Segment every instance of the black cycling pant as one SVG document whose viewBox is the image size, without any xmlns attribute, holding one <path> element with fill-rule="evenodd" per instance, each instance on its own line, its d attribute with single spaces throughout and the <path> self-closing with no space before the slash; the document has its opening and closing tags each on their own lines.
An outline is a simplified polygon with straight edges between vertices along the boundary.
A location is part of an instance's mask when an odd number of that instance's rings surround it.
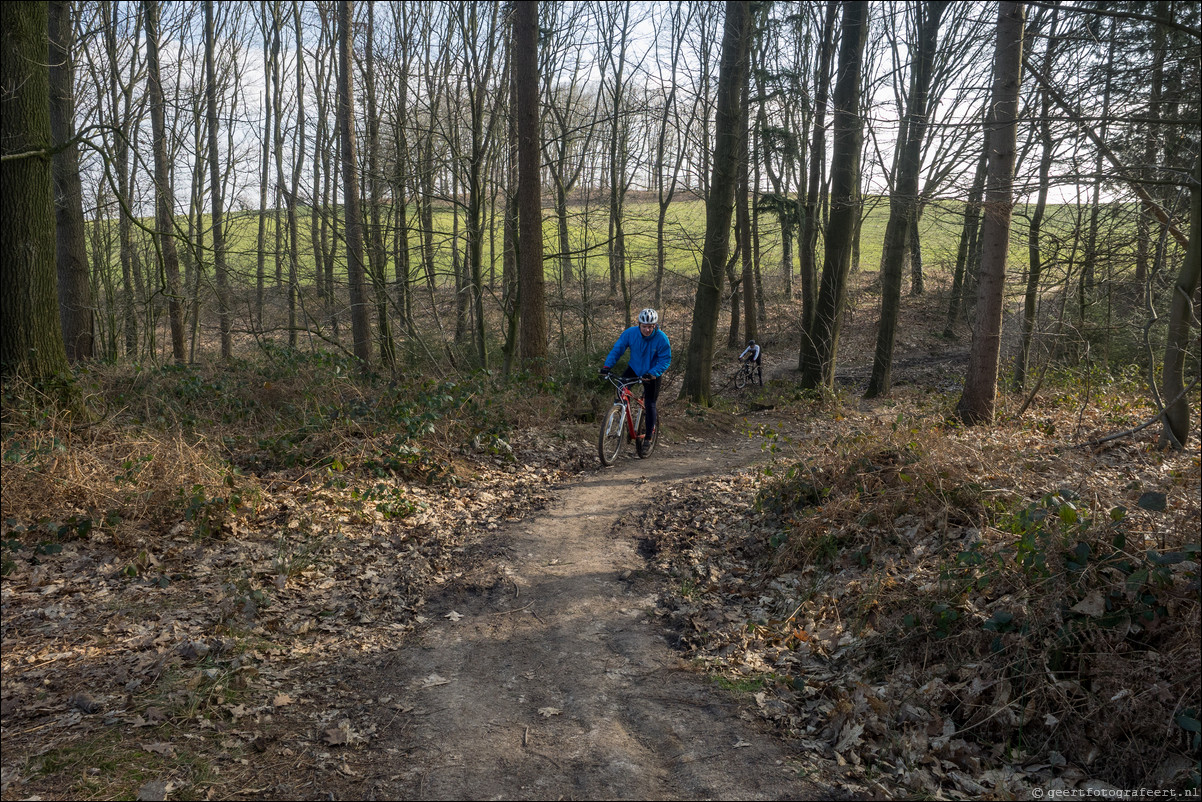
<svg viewBox="0 0 1202 802">
<path fill-rule="evenodd" d="M 646 431 L 648 435 L 654 430 L 657 423 L 657 401 L 662 377 L 658 377 L 653 380 L 643 382 L 644 398 L 644 403 L 646 411 Z M 627 367 L 621 378 L 625 379 L 637 378 L 637 374 Z"/>
</svg>

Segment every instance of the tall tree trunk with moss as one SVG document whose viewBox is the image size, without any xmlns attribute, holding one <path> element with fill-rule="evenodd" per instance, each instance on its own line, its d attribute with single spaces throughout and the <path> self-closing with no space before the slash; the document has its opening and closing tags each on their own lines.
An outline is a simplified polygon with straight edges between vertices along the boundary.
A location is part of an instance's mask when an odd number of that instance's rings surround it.
<svg viewBox="0 0 1202 802">
<path fill-rule="evenodd" d="M 547 328 L 544 287 L 539 134 L 538 12 L 539 2 L 523 2 L 514 5 L 512 82 L 517 135 L 519 227 L 518 256 L 520 318 L 520 352 L 523 366 L 538 374 L 545 374 L 547 367 Z"/>
<path fill-rule="evenodd" d="M 1001 339 L 1005 273 L 1013 204 L 1013 175 L 1016 153 L 1018 107 L 1021 74 L 1025 8 L 1022 3 L 1003 0 L 999 5 L 991 105 L 994 113 L 989 138 L 989 163 L 982 235 L 982 256 L 977 290 L 976 321 L 964 388 L 957 406 L 957 416 L 968 425 L 988 424 L 994 420 Z"/>
<path fill-rule="evenodd" d="M 1179 450 L 1187 445 L 1190 429 L 1190 409 L 1184 386 L 1185 362 L 1192 344 L 1197 342 L 1197 337 L 1192 331 L 1197 312 L 1194 303 L 1202 273 L 1202 168 L 1196 161 L 1191 181 L 1191 218 L 1189 244 L 1174 289 L 1171 305 L 1164 362 L 1162 392 L 1167 405 L 1164 412 L 1162 441 Z"/>
<path fill-rule="evenodd" d="M 842 28 L 838 76 L 833 96 L 834 114 L 834 140 L 832 154 L 830 213 L 827 230 L 821 283 L 810 329 L 803 337 L 801 356 L 801 385 L 806 388 L 832 387 L 838 342 L 860 206 L 859 188 L 863 121 L 859 115 L 863 52 L 867 40 L 868 2 L 848 2 L 843 5 Z"/>
<path fill-rule="evenodd" d="M 58 308 L 55 251 L 55 226 L 52 175 L 49 71 L 47 65 L 48 43 L 48 15 L 46 2 L 0 3 L 0 67 L 0 153 L 4 157 L 0 164 L 0 218 L 5 222 L 0 227 L 0 281 L 5 289 L 0 294 L 0 373 L 5 379 L 16 376 L 40 382 L 68 373 L 68 365 Z"/>
<path fill-rule="evenodd" d="M 67 0 L 53 0 L 49 5 L 49 45 L 50 113 L 52 133 L 57 150 L 53 158 L 53 170 L 56 222 L 58 290 L 60 314 L 67 357 L 71 362 L 92 358 L 94 354 L 92 292 L 89 278 L 79 163 L 79 148 L 74 142 L 74 74 L 72 50 L 74 46 L 71 5 Z"/>
<path fill-rule="evenodd" d="M 350 307 L 354 356 L 359 360 L 363 368 L 367 369 L 371 362 L 371 336 L 365 276 L 363 222 L 360 200 L 357 151 L 354 126 L 353 45 L 352 32 L 353 0 L 338 0 L 338 47 L 339 55 L 337 115 L 341 142 L 340 152 L 343 178 L 346 255 L 350 295 Z"/>
<path fill-rule="evenodd" d="M 906 253 L 918 247 L 913 235 L 916 224 L 922 152 L 928 120 L 928 101 L 938 40 L 938 32 L 942 14 L 949 4 L 948 0 L 929 0 L 918 7 L 918 40 L 912 63 L 907 115 L 899 128 L 897 148 L 899 154 L 893 192 L 890 197 L 890 213 L 884 239 L 881 272 L 882 299 L 873 369 L 865 395 L 869 398 L 885 395 L 890 391 L 893 351 L 900 310 L 901 287 Z"/>
<path fill-rule="evenodd" d="M 168 157 L 164 94 L 162 87 L 159 52 L 159 0 L 144 0 L 146 34 L 147 42 L 148 91 L 152 127 L 156 208 L 156 239 L 164 273 L 173 358 L 176 363 L 183 363 L 185 359 L 183 297 L 180 284 L 179 261 L 175 237 L 174 191 L 171 181 L 171 165 Z"/>
<path fill-rule="evenodd" d="M 749 1 L 743 0 L 728 0 L 719 70 L 712 177 L 706 202 L 706 231 L 685 367 L 681 397 L 708 406 L 712 395 L 711 381 L 712 363 L 722 292 L 723 273 L 729 254 L 730 225 L 734 204 L 740 136 L 740 87 L 746 83 L 748 68 L 748 32 L 750 21 Z"/>
</svg>

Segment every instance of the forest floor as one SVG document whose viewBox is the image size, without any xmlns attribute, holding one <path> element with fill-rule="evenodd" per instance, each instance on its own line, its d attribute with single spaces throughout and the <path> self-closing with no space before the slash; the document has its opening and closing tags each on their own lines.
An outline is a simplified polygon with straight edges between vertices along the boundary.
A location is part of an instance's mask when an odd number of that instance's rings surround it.
<svg viewBox="0 0 1202 802">
<path fill-rule="evenodd" d="M 967 432 L 947 423 L 948 398 L 963 370 L 963 350 L 930 339 L 902 345 L 892 397 L 871 402 L 851 397 L 867 378 L 863 364 L 840 370 L 847 396 L 814 400 L 794 390 L 789 347 L 768 355 L 767 387 L 737 393 L 723 383 L 711 410 L 666 401 L 661 447 L 646 461 L 628 451 L 612 469 L 597 466 L 594 424 L 562 421 L 512 434 L 504 452 L 459 454 L 453 484 L 404 486 L 404 514 L 389 514 L 400 497 L 349 495 L 302 468 L 267 476 L 254 511 L 223 518 L 217 532 L 198 538 L 189 519 L 152 543 L 84 533 L 53 547 L 18 535 L 8 520 L 3 600 L 2 798 L 275 799 L 536 799 L 1027 798 L 1038 791 L 1188 787 L 1197 763 L 1198 583 L 1199 458 L 1196 447 L 1177 455 L 1156 449 L 1154 428 L 1100 447 L 1072 446 L 1142 421 L 1148 410 L 1129 394 L 1046 392 L 1025 421 Z M 5 459 L 5 516 L 15 515 L 27 477 Z M 1135 564 L 1099 565 L 1103 544 L 1112 544 Z M 1052 635 L 1075 625 L 1071 645 Z"/>
</svg>

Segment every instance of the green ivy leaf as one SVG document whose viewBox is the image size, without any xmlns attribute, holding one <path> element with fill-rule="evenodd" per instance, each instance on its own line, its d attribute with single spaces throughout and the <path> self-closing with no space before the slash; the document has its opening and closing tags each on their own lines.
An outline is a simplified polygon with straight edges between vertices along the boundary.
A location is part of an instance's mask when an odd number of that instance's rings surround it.
<svg viewBox="0 0 1202 802">
<path fill-rule="evenodd" d="M 1138 499 L 1137 504 L 1140 508 L 1151 511 L 1161 512 L 1167 510 L 1167 497 L 1164 492 L 1149 491 L 1143 493 Z"/>
<path fill-rule="evenodd" d="M 1187 731 L 1197 733 L 1202 733 L 1202 724 L 1196 716 L 1196 712 L 1193 709 L 1189 709 L 1177 714 L 1174 720 L 1181 727 Z"/>
<path fill-rule="evenodd" d="M 1164 566 L 1176 564 L 1184 561 L 1187 558 L 1183 552 L 1168 552 L 1164 554 L 1160 554 L 1155 550 L 1149 550 L 1147 554 L 1149 561 L 1159 566 Z"/>
<path fill-rule="evenodd" d="M 996 632 L 1004 632 L 1010 630 L 1014 617 L 1009 611 L 999 610 L 994 612 L 990 619 L 985 622 L 983 626 L 985 630 Z"/>
</svg>

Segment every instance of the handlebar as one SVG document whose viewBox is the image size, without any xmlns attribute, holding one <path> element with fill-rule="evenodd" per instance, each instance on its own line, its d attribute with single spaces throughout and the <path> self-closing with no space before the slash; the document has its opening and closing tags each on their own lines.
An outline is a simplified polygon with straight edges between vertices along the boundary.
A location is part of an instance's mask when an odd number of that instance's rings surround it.
<svg viewBox="0 0 1202 802">
<path fill-rule="evenodd" d="M 637 377 L 625 379 L 612 373 L 603 374 L 605 379 L 619 391 L 633 386 L 642 384 L 641 378 Z"/>
</svg>

